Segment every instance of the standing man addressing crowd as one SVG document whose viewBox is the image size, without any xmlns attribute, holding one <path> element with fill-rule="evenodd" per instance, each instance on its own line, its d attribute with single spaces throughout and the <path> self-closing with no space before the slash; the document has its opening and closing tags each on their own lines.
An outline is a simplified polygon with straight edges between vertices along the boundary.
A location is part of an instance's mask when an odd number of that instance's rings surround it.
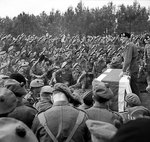
<svg viewBox="0 0 150 142">
<path fill-rule="evenodd" d="M 138 73 L 139 69 L 138 63 L 137 61 L 138 53 L 136 45 L 132 42 L 130 40 L 131 34 L 127 33 L 121 33 L 120 36 L 120 38 L 123 44 L 124 44 L 124 48 L 123 57 L 124 59 L 122 72 L 120 73 L 120 77 L 129 73 L 130 77 L 131 77 L 130 81 L 130 85 L 133 93 L 134 93 L 139 96 L 139 90 L 137 82 Z"/>
</svg>

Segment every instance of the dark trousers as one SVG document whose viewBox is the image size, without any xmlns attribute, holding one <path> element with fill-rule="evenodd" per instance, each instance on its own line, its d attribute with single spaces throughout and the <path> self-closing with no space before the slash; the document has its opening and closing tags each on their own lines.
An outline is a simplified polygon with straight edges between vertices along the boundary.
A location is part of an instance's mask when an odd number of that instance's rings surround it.
<svg viewBox="0 0 150 142">
<path fill-rule="evenodd" d="M 131 73 L 130 75 L 131 77 L 130 84 L 132 91 L 132 92 L 139 96 L 140 95 L 140 91 L 139 90 L 137 78 L 138 78 L 138 72 L 133 72 L 135 73 Z"/>
</svg>

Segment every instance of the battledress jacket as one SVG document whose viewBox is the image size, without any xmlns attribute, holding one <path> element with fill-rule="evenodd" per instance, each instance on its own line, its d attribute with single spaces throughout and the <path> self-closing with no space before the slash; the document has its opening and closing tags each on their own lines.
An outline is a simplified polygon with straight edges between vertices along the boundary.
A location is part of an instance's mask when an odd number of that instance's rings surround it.
<svg viewBox="0 0 150 142">
<path fill-rule="evenodd" d="M 44 112 L 48 127 L 54 136 L 55 136 L 58 141 L 59 142 L 65 142 L 65 141 L 69 135 L 75 124 L 79 111 L 79 110 L 69 105 L 69 103 L 65 101 L 60 101 L 53 104 L 52 108 L 51 108 Z M 91 140 L 90 135 L 90 133 L 86 125 L 85 121 L 87 120 L 87 116 L 85 112 L 85 116 L 82 122 L 75 133 L 72 138 L 74 142 L 88 142 Z M 33 123 L 32 129 L 35 134 L 40 142 L 53 142 L 52 140 L 44 128 L 41 124 L 38 117 L 36 116 Z"/>
</svg>

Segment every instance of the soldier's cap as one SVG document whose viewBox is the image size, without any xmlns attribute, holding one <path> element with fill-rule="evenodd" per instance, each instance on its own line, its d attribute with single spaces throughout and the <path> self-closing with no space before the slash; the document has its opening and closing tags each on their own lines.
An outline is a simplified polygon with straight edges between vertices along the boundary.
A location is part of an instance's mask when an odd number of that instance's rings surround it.
<svg viewBox="0 0 150 142">
<path fill-rule="evenodd" d="M 27 125 L 20 121 L 16 119 L 7 117 L 2 117 L 4 118 L 0 118 L 0 141 L 3 142 L 11 142 L 9 141 L 14 142 L 38 142 L 37 138 L 36 137 L 32 131 Z"/>
<path fill-rule="evenodd" d="M 137 106 L 141 105 L 141 103 L 140 99 L 136 94 L 132 93 L 128 93 L 125 97 L 125 101 L 130 105 L 134 105 Z"/>
<path fill-rule="evenodd" d="M 3 87 L 4 88 L 0 88 L 0 114 L 6 114 L 11 112 L 16 108 L 17 104 L 17 99 L 14 93 L 8 89 Z"/>
<path fill-rule="evenodd" d="M 93 97 L 92 99 L 93 93 L 93 91 L 91 90 L 86 91 L 83 95 L 83 101 L 86 105 L 87 104 L 91 105 L 93 102 Z"/>
<path fill-rule="evenodd" d="M 30 84 L 30 88 L 37 88 L 45 86 L 44 85 L 44 83 L 42 79 L 35 79 L 33 80 L 32 80 Z"/>
<path fill-rule="evenodd" d="M 40 94 L 41 95 L 44 93 L 48 93 L 52 94 L 53 92 L 53 87 L 46 85 L 47 86 L 43 86 L 41 89 Z"/>
<path fill-rule="evenodd" d="M 94 142 L 99 142 L 97 141 L 101 142 L 109 140 L 116 134 L 117 130 L 117 128 L 113 125 L 109 123 L 101 121 L 94 120 L 90 120 L 90 119 L 86 121 L 86 124 L 91 134 L 92 140 Z"/>
<path fill-rule="evenodd" d="M 4 83 L 4 87 L 5 87 L 13 92 L 16 96 L 17 97 L 21 97 L 27 94 L 27 92 L 25 88 L 23 86 L 25 85 L 23 83 L 19 83 L 17 80 L 13 79 L 7 79 Z"/>
<path fill-rule="evenodd" d="M 142 116 L 148 116 L 150 119 L 150 113 L 149 109 L 143 106 L 134 106 L 136 107 L 132 107 L 128 109 L 129 112 L 132 117 L 137 118 L 141 117 Z"/>
<path fill-rule="evenodd" d="M 19 56 L 20 52 L 21 51 L 17 51 L 15 54 L 15 56 Z"/>
<path fill-rule="evenodd" d="M 123 37 L 125 37 L 130 38 L 131 36 L 131 34 L 126 32 L 122 33 L 118 36 Z"/>
<path fill-rule="evenodd" d="M 111 63 L 114 63 L 112 64 L 120 62 L 120 57 L 116 56 L 114 58 L 113 56 Z"/>
<path fill-rule="evenodd" d="M 67 61 L 66 61 L 62 63 L 61 68 L 63 68 L 67 65 Z"/>
<path fill-rule="evenodd" d="M 9 52 L 14 49 L 14 46 L 10 46 L 8 49 L 8 53 Z"/>
<path fill-rule="evenodd" d="M 1 74 L 0 77 L 0 79 L 8 79 L 9 77 L 9 76 Z"/>
<path fill-rule="evenodd" d="M 29 63 L 30 62 L 22 62 L 21 67 L 28 67 Z"/>
<path fill-rule="evenodd" d="M 4 55 L 6 52 L 7 51 L 0 51 L 0 55 Z"/>
<path fill-rule="evenodd" d="M 66 97 L 70 99 L 71 102 L 72 100 L 73 102 L 74 98 L 71 91 L 68 86 L 63 83 L 57 83 L 54 85 L 54 89 L 53 92 L 57 91 L 60 92 L 64 93 L 66 96 Z"/>
<path fill-rule="evenodd" d="M 112 91 L 105 83 L 100 81 L 96 79 L 95 78 L 92 82 L 92 86 L 93 94 L 94 96 L 98 96 L 102 98 L 106 99 L 110 100 L 109 99 L 113 98 L 114 95 Z"/>
<path fill-rule="evenodd" d="M 23 82 L 25 86 L 26 82 L 26 80 L 24 76 L 22 74 L 18 73 L 13 73 L 11 74 L 10 74 L 9 78 L 12 79 L 14 79 L 20 83 L 22 83 Z"/>
</svg>

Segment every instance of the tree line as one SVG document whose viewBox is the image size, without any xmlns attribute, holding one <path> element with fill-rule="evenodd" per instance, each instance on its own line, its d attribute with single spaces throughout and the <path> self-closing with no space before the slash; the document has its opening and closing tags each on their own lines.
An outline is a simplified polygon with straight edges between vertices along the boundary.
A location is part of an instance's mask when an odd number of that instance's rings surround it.
<svg viewBox="0 0 150 142">
<path fill-rule="evenodd" d="M 33 15 L 26 14 L 25 12 L 21 13 L 16 17 L 10 19 L 8 16 L 4 18 L 0 18 L 0 34 L 10 34 L 15 37 L 23 33 L 27 35 L 32 35 L 41 36 L 48 33 L 54 36 L 57 36 L 61 34 L 69 34 L 72 36 L 76 34 L 83 35 L 90 35 L 94 36 L 101 35 L 106 35 L 110 34 L 111 35 L 123 32 L 131 32 L 137 34 L 141 34 L 146 32 L 150 32 L 150 9 L 146 9 L 145 7 L 141 7 L 139 3 L 136 1 L 131 5 L 126 6 L 123 4 L 117 7 L 111 2 L 101 8 L 96 8 L 90 9 L 84 6 L 83 2 L 79 2 L 76 8 L 70 7 L 62 14 L 58 9 L 57 11 L 51 10 L 49 14 L 46 14 L 44 11 L 40 14 L 36 16 L 32 14 Z"/>
</svg>

